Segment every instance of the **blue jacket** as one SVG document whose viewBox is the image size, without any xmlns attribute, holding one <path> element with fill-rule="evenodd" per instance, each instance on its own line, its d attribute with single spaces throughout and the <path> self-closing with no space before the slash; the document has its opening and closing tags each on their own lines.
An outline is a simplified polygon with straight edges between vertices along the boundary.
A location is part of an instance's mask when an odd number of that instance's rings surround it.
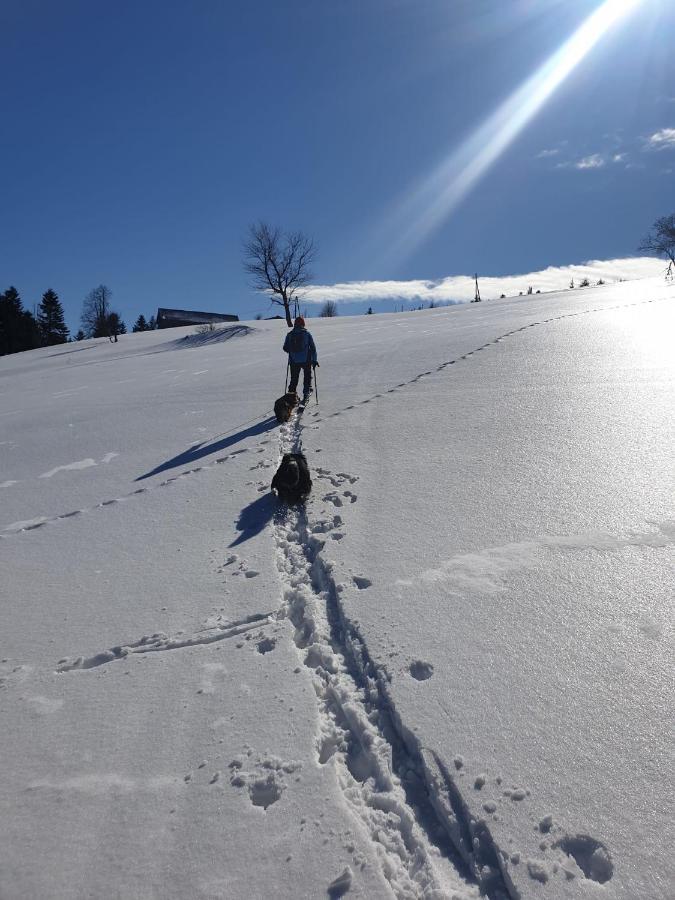
<svg viewBox="0 0 675 900">
<path fill-rule="evenodd" d="M 309 332 L 303 327 L 299 326 L 295 326 L 287 335 L 282 349 L 289 354 L 291 362 L 296 364 L 317 363 L 317 353 L 313 338 Z"/>
</svg>

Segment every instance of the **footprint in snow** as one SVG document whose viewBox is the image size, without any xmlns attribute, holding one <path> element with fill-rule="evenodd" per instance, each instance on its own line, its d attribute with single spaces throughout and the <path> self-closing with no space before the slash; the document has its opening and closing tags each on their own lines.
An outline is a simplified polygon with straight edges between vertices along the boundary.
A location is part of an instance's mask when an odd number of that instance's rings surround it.
<svg viewBox="0 0 675 900">
<path fill-rule="evenodd" d="M 229 765 L 231 773 L 230 784 L 237 788 L 246 788 L 252 805 L 261 807 L 265 810 L 280 799 L 286 787 L 286 776 L 294 774 L 301 768 L 301 764 L 296 762 L 285 762 L 275 757 L 260 758 L 251 773 L 244 770 L 244 761 L 240 758 L 233 759 Z M 246 755 L 251 756 L 250 749 Z"/>
<path fill-rule="evenodd" d="M 434 670 L 432 664 L 420 660 L 416 660 L 410 664 L 409 669 L 411 676 L 418 681 L 428 680 L 432 675 Z"/>
<path fill-rule="evenodd" d="M 270 652 L 275 648 L 276 644 L 276 638 L 264 638 L 257 643 L 256 646 L 257 651 L 262 655 L 266 654 Z"/>
<path fill-rule="evenodd" d="M 578 834 L 574 836 L 566 835 L 557 841 L 553 846 L 560 849 L 573 859 L 586 878 L 604 884 L 612 878 L 614 869 L 611 857 L 606 847 L 599 841 L 585 834 Z"/>
<path fill-rule="evenodd" d="M 348 865 L 344 870 L 328 887 L 327 891 L 329 897 L 333 900 L 344 896 L 351 888 L 353 877 L 353 873 L 350 867 Z"/>
<path fill-rule="evenodd" d="M 372 585 L 372 581 L 366 577 L 360 576 L 353 576 L 353 581 L 356 586 L 359 590 L 363 590 L 368 588 Z"/>
</svg>

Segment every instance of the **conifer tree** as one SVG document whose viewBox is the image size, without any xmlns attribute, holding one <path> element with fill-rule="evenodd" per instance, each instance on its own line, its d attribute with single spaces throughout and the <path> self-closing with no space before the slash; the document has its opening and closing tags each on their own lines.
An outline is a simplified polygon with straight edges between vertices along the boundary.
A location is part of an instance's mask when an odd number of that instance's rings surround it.
<svg viewBox="0 0 675 900">
<path fill-rule="evenodd" d="M 40 336 L 36 320 L 30 312 L 24 310 L 18 291 L 12 286 L 0 295 L 0 355 L 4 355 L 34 348 L 40 346 Z"/>
<path fill-rule="evenodd" d="M 121 334 L 126 334 L 126 325 L 117 312 L 113 311 L 108 314 L 105 324 L 105 333 L 111 341 L 117 342 L 117 336 Z"/>
<path fill-rule="evenodd" d="M 133 332 L 141 332 L 149 330 L 149 326 L 143 314 L 140 314 L 133 327 Z"/>
<path fill-rule="evenodd" d="M 148 322 L 148 326 L 149 330 L 156 330 L 157 328 L 157 324 L 155 316 L 153 316 L 155 315 L 151 316 Z"/>
<path fill-rule="evenodd" d="M 63 309 L 57 295 L 53 290 L 49 289 L 44 294 L 38 312 L 37 320 L 43 345 L 49 346 L 67 342 L 69 332 L 65 323 Z"/>
</svg>

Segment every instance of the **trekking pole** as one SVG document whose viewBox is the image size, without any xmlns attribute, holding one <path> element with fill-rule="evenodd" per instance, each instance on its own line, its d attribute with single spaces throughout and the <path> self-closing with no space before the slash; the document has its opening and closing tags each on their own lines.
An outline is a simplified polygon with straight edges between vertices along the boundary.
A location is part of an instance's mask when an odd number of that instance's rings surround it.
<svg viewBox="0 0 675 900">
<path fill-rule="evenodd" d="M 313 370 L 314 376 L 314 384 L 317 404 L 319 403 L 318 386 L 316 371 L 318 364 L 314 364 Z"/>
<path fill-rule="evenodd" d="M 287 362 L 287 366 L 285 380 L 284 394 L 287 394 L 288 377 L 290 365 L 290 357 L 289 355 Z"/>
</svg>

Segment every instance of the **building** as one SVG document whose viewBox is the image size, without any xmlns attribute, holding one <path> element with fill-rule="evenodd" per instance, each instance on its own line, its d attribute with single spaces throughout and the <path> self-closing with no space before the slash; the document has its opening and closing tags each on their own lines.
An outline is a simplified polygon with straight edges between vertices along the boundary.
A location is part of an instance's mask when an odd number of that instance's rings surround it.
<svg viewBox="0 0 675 900">
<path fill-rule="evenodd" d="M 159 308 L 157 314 L 157 328 L 161 329 L 164 328 L 227 322 L 239 321 L 239 317 L 235 315 L 205 312 L 163 308 Z"/>
</svg>

